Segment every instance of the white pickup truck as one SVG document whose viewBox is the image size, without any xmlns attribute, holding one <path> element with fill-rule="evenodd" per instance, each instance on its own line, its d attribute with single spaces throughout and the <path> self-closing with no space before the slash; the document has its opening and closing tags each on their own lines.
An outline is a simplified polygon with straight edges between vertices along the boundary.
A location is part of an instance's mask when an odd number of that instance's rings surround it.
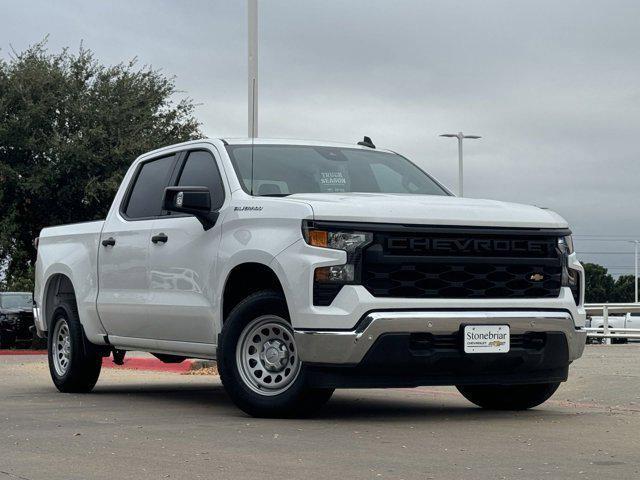
<svg viewBox="0 0 640 480">
<path fill-rule="evenodd" d="M 255 416 L 288 416 L 309 413 L 326 403 L 335 388 L 412 387 L 422 385 L 455 385 L 468 400 L 488 409 L 526 409 L 543 403 L 567 377 L 569 364 L 581 356 L 585 345 L 584 272 L 574 253 L 568 225 L 558 214 L 538 207 L 457 197 L 403 156 L 374 146 L 367 137 L 356 145 L 305 141 L 208 139 L 170 146 L 140 156 L 127 172 L 105 220 L 45 228 L 38 239 L 35 295 L 37 332 L 48 337 L 50 372 L 56 387 L 63 392 L 89 392 L 97 382 L 103 357 L 113 354 L 119 361 L 125 351 L 146 351 L 169 363 L 191 358 L 216 359 L 223 384 L 236 405 Z"/>
<path fill-rule="evenodd" d="M 607 324 L 610 329 L 640 329 L 640 313 L 627 313 L 624 315 L 609 315 Z M 588 327 L 603 329 L 604 327 L 604 316 L 593 316 L 587 317 L 585 326 Z M 615 337 L 611 339 L 611 343 L 616 344 L 624 344 L 628 343 L 628 339 L 623 337 Z M 591 343 L 595 342 L 600 343 L 603 339 L 595 337 L 590 337 L 587 341 L 591 340 Z M 615 333 L 622 333 L 620 332 L 612 332 Z"/>
</svg>

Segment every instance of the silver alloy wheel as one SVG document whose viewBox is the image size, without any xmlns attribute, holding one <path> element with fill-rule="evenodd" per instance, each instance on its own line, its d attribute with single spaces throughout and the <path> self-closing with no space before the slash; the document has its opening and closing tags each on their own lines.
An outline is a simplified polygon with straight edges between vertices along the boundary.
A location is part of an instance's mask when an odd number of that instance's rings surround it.
<svg viewBox="0 0 640 480">
<path fill-rule="evenodd" d="M 71 337 L 68 323 L 66 319 L 60 318 L 57 323 L 53 333 L 52 346 L 52 356 L 55 370 L 58 376 L 62 377 L 66 374 L 69 368 L 71 360 Z"/>
<path fill-rule="evenodd" d="M 238 341 L 236 352 L 236 360 L 239 372 L 245 384 L 252 390 L 260 395 L 269 396 L 277 395 L 287 390 L 296 379 L 300 371 L 301 363 L 299 359 L 292 329 L 286 320 L 280 317 L 272 315 L 265 315 L 252 320 L 243 330 Z"/>
</svg>

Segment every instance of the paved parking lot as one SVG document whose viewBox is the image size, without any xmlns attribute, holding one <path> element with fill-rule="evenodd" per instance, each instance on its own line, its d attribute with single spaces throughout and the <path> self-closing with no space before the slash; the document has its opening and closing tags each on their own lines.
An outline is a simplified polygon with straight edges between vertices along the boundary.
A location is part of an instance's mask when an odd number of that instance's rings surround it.
<svg viewBox="0 0 640 480">
<path fill-rule="evenodd" d="M 229 402 L 216 377 L 198 377 L 169 373 L 105 370 L 93 395 L 59 395 L 50 382 L 43 357 L 0 356 L 0 479 L 192 479 L 408 479 L 603 479 L 636 479 L 640 477 L 640 345 L 623 346 L 588 346 L 585 357 L 572 367 L 571 378 L 548 403 L 533 411 L 515 413 L 487 412 L 473 407 L 451 388 L 436 388 L 340 391 L 317 418 L 304 420 L 262 420 L 246 417 Z"/>
</svg>

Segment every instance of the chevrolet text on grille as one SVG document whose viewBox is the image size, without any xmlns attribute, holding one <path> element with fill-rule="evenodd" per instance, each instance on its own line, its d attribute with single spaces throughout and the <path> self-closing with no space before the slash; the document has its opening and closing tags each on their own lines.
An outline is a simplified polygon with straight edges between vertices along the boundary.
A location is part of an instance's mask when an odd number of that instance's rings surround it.
<svg viewBox="0 0 640 480">
<path fill-rule="evenodd" d="M 388 239 L 387 246 L 390 250 L 406 250 L 475 252 L 513 252 L 546 253 L 551 245 L 548 241 L 514 239 L 513 240 L 495 239 L 469 239 L 447 238 L 408 238 L 397 237 Z"/>
</svg>

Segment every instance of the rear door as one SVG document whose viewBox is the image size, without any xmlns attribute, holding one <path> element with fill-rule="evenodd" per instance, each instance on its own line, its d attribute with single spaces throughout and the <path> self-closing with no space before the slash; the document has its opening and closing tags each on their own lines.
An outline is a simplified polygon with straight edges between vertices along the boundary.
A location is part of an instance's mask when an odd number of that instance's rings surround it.
<svg viewBox="0 0 640 480">
<path fill-rule="evenodd" d="M 157 219 L 153 225 L 153 232 L 149 256 L 151 291 L 150 289 L 149 310 L 150 318 L 148 330 L 152 339 L 193 343 L 216 344 L 215 324 L 217 307 L 212 303 L 218 296 L 211 290 L 219 284 L 213 276 L 221 238 L 222 214 L 214 227 L 206 231 L 194 216 L 172 214 Z M 219 167 L 213 153 L 205 149 L 186 151 L 181 155 L 172 184 L 182 186 L 207 186 L 211 194 L 212 211 L 219 211 L 225 200 L 225 190 Z"/>
<path fill-rule="evenodd" d="M 153 225 L 156 219 L 162 215 L 162 202 L 164 191 L 172 175 L 177 156 L 171 154 L 145 161 L 139 165 L 118 211 L 107 218 L 101 236 L 98 259 L 99 284 L 98 307 L 100 318 L 108 334 L 113 336 L 137 338 L 149 338 L 149 316 L 148 309 L 150 282 L 149 277 L 149 252 Z"/>
</svg>

